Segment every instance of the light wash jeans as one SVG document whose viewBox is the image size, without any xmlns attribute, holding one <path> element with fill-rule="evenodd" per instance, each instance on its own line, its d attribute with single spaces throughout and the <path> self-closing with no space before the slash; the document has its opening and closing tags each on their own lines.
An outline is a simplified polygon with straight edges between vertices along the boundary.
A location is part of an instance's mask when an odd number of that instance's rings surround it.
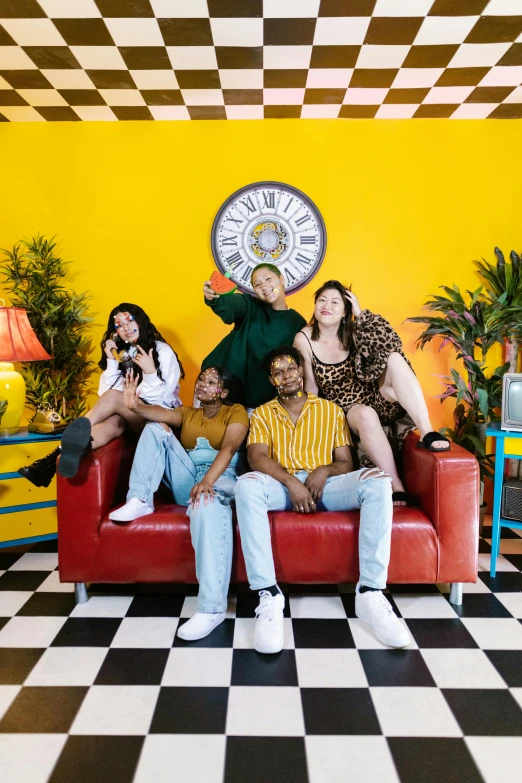
<svg viewBox="0 0 522 783">
<path fill-rule="evenodd" d="M 159 423 L 149 422 L 145 427 L 139 440 L 132 467 L 127 501 L 133 497 L 137 497 L 153 506 L 153 496 L 163 479 L 171 491 L 177 504 L 187 506 L 193 547 L 195 551 L 196 569 L 199 586 L 197 611 L 207 613 L 225 612 L 227 608 L 227 598 L 231 572 L 233 545 L 231 503 L 237 475 L 241 471 L 243 459 L 241 453 L 236 453 L 227 469 L 214 485 L 215 498 L 205 506 L 202 498 L 198 508 L 190 508 L 190 491 L 205 475 L 218 453 L 204 437 L 197 438 L 196 448 L 187 452 L 172 432 L 166 432 Z"/>
<path fill-rule="evenodd" d="M 385 589 L 389 562 L 393 509 L 391 483 L 391 478 L 364 478 L 365 469 L 328 478 L 326 483 L 321 501 L 317 506 L 318 511 L 327 510 L 331 511 L 361 509 L 359 535 L 360 584 L 379 589 Z M 293 509 L 288 491 L 284 485 L 267 475 L 256 471 L 244 474 L 237 481 L 234 494 L 242 547 L 251 590 L 259 590 L 276 584 L 276 579 L 271 542 L 270 530 L 267 512 Z M 308 475 L 307 471 L 302 471 L 295 476 L 304 483 Z"/>
</svg>

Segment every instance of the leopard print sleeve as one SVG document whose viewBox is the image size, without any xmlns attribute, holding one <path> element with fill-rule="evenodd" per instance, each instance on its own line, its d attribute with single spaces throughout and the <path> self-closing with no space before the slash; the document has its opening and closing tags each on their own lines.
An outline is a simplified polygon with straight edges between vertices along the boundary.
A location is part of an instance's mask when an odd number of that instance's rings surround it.
<svg viewBox="0 0 522 783">
<path fill-rule="evenodd" d="M 364 382 L 369 382 L 378 379 L 385 370 L 390 353 L 395 352 L 402 353 L 402 343 L 400 338 L 388 321 L 381 316 L 373 313 L 368 310 L 363 310 L 359 318 L 355 320 L 354 341 L 356 350 L 355 361 L 355 369 L 358 379 Z"/>
</svg>

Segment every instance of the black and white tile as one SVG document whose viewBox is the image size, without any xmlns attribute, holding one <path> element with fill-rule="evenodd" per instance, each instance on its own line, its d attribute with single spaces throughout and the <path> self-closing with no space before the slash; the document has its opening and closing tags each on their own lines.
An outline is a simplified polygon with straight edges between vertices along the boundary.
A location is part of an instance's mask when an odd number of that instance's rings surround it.
<svg viewBox="0 0 522 783">
<path fill-rule="evenodd" d="M 0 121 L 17 122 L 306 118 L 405 118 L 505 119 L 522 117 L 522 8 L 518 0 L 238 0 L 4 0 L 0 1 Z"/>
<path fill-rule="evenodd" d="M 465 586 L 462 608 L 449 604 L 449 585 L 389 585 L 393 608 L 412 633 L 412 644 L 405 650 L 386 649 L 354 614 L 354 585 L 285 586 L 285 647 L 279 655 L 263 656 L 254 651 L 252 641 L 256 600 L 243 585 L 231 591 L 227 620 L 210 637 L 192 644 L 177 638 L 176 630 L 195 610 L 195 587 L 174 585 L 93 586 L 88 604 L 75 605 L 72 586 L 59 584 L 55 541 L 36 545 L 28 552 L 0 552 L 0 781 L 6 783 L 100 783 L 113 780 L 123 783 L 166 783 L 176 779 L 193 783 L 329 783 L 338 779 L 388 783 L 513 783 L 519 780 L 522 743 L 522 575 L 515 558 L 522 558 L 522 537 L 510 530 L 502 540 L 497 577 L 489 578 L 489 530 L 482 540 L 478 583 Z"/>
</svg>

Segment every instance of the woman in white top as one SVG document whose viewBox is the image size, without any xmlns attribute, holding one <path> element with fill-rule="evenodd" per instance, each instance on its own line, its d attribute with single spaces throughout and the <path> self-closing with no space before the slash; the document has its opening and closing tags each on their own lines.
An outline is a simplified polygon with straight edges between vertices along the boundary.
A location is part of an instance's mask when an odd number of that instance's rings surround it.
<svg viewBox="0 0 522 783">
<path fill-rule="evenodd" d="M 63 433 L 61 446 L 46 457 L 20 469 L 23 475 L 38 486 L 48 486 L 56 471 L 57 458 L 61 451 L 61 457 L 58 468 L 61 475 L 70 478 L 76 475 L 81 458 L 90 451 L 106 444 L 123 433 L 128 425 L 135 431 L 141 431 L 145 420 L 125 406 L 123 395 L 125 373 L 130 366 L 139 378 L 138 389 L 142 402 L 174 409 L 182 404 L 179 398 L 179 382 L 184 376 L 183 368 L 175 352 L 162 336 L 141 307 L 130 303 L 121 303 L 110 312 L 106 333 L 101 342 L 102 354 L 99 365 L 102 370 L 98 388 L 99 399 L 88 413 L 72 422 Z"/>
</svg>

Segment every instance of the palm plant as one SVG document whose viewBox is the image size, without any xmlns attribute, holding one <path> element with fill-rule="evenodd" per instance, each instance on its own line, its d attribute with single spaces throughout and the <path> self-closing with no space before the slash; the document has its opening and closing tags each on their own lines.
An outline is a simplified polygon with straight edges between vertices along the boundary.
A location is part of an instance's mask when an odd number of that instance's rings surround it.
<svg viewBox="0 0 522 783">
<path fill-rule="evenodd" d="M 475 262 L 478 267 L 479 273 L 486 283 L 486 289 L 485 300 L 490 302 L 503 297 L 506 307 L 503 330 L 504 344 L 504 361 L 508 363 L 510 372 L 516 372 L 517 368 L 520 343 L 520 339 L 522 335 L 522 278 L 520 266 L 520 257 L 513 249 L 510 254 L 510 262 L 506 262 L 504 255 L 499 248 L 495 246 L 496 264 L 491 264 L 484 259 Z M 522 477 L 522 466 L 521 461 L 509 458 L 506 462 L 506 470 L 509 477 Z"/>
<path fill-rule="evenodd" d="M 91 345 L 84 328 L 92 319 L 87 316 L 89 295 L 77 294 L 64 285 L 68 263 L 56 254 L 56 243 L 41 236 L 19 241 L 11 250 L 2 250 L 5 256 L 3 270 L 6 281 L 6 290 L 10 295 L 12 305 L 25 308 L 32 326 L 39 340 L 52 358 L 48 361 L 22 364 L 21 369 L 27 388 L 26 400 L 33 409 L 47 404 L 59 412 L 66 421 L 81 415 L 86 408 L 82 399 L 91 363 L 86 359 Z"/>
<path fill-rule="evenodd" d="M 506 315 L 505 298 L 501 295 L 490 302 L 484 301 L 482 285 L 473 292 L 466 291 L 469 298 L 467 303 L 459 289 L 455 284 L 452 288 L 445 286 L 440 287 L 447 296 L 434 295 L 424 304 L 424 309 L 442 314 L 435 316 L 418 316 L 406 320 L 427 325 L 425 329 L 418 338 L 417 344 L 421 349 L 434 338 L 442 337 L 442 341 L 439 350 L 450 344 L 455 348 L 458 358 L 462 358 L 464 362 L 475 361 L 476 349 L 480 350 L 483 361 L 492 346 L 497 342 L 502 341 Z"/>
<path fill-rule="evenodd" d="M 444 433 L 475 455 L 480 465 L 483 492 L 483 479 L 492 475 L 492 456 L 486 454 L 486 439 L 485 430 L 488 422 L 499 419 L 498 410 L 501 404 L 502 378 L 510 364 L 497 368 L 491 376 L 486 375 L 486 359 L 488 352 L 494 344 L 503 340 L 507 316 L 512 318 L 516 306 L 506 307 L 507 296 L 505 292 L 488 300 L 484 298 L 482 285 L 474 291 L 466 291 L 467 300 L 456 285 L 452 287 L 441 286 L 447 296 L 434 296 L 426 303 L 425 308 L 439 315 L 412 317 L 409 321 L 426 325 L 417 342 L 421 348 L 435 338 L 443 338 L 439 350 L 450 343 L 456 351 L 457 358 L 462 360 L 467 378 L 453 368 L 450 376 L 442 376 L 446 389 L 439 397 L 442 401 L 449 397 L 455 397 L 457 403 L 454 415 L 454 428 L 445 428 Z"/>
<path fill-rule="evenodd" d="M 509 372 L 515 372 L 517 368 L 519 341 L 522 336 L 522 278 L 520 266 L 521 262 L 520 257 L 513 249 L 510 254 L 511 263 L 506 263 L 503 252 L 496 246 L 494 251 L 497 259 L 496 265 L 491 264 L 484 259 L 475 262 L 479 269 L 479 273 L 488 285 L 484 299 L 490 303 L 501 300 L 506 307 L 504 315 L 503 334 L 505 349 L 505 361 L 509 363 Z"/>
</svg>

